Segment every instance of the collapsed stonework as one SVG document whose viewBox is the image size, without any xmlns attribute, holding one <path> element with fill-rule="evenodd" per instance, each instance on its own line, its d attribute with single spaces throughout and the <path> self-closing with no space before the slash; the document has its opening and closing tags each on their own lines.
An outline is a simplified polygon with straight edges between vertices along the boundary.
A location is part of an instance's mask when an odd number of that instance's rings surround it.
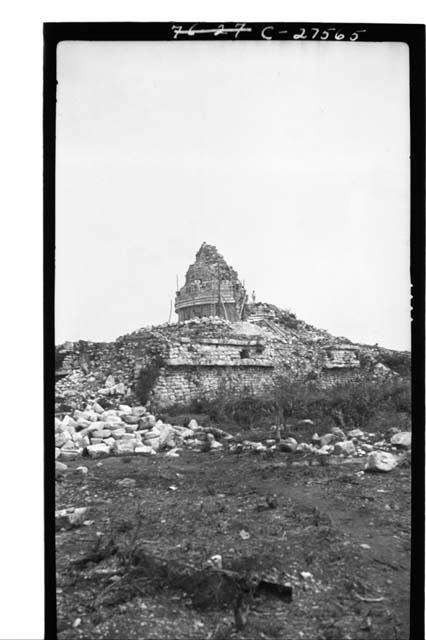
<svg viewBox="0 0 426 640">
<path fill-rule="evenodd" d="M 247 295 L 235 271 L 229 267 L 214 247 L 204 243 L 197 254 L 195 262 L 188 270 L 185 284 L 176 296 L 176 309 L 181 321 L 138 330 L 109 343 L 80 342 L 63 344 L 56 348 L 56 395 L 58 407 L 63 404 L 78 408 L 80 401 L 102 397 L 121 401 L 140 394 L 143 385 L 147 396 L 142 400 L 157 408 L 166 408 L 175 405 L 187 405 L 196 400 L 209 399 L 228 391 L 239 394 L 262 395 L 269 392 L 277 380 L 282 376 L 306 380 L 317 379 L 324 387 L 343 380 L 354 379 L 376 368 L 381 375 L 392 373 L 381 362 L 382 349 L 354 344 L 344 338 L 337 338 L 300 320 L 292 313 L 266 303 L 248 302 Z"/>
</svg>

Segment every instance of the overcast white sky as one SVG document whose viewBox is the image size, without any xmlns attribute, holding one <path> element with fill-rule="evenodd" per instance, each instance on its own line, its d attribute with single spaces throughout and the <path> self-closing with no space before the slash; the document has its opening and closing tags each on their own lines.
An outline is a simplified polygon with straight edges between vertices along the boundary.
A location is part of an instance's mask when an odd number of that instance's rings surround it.
<svg viewBox="0 0 426 640">
<path fill-rule="evenodd" d="M 170 300 L 174 298 L 177 274 L 182 286 L 185 273 L 203 240 L 215 245 L 259 299 L 293 310 L 301 319 L 349 339 L 393 348 L 410 349 L 409 212 L 409 114 L 408 47 L 397 43 L 231 42 L 65 42 L 58 45 L 56 304 L 56 340 L 110 340 L 144 325 L 168 321 Z"/>
</svg>

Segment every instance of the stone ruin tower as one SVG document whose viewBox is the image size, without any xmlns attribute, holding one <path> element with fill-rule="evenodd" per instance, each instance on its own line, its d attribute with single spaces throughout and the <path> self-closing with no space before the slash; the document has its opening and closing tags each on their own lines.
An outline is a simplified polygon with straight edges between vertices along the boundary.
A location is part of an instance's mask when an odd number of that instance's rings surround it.
<svg viewBox="0 0 426 640">
<path fill-rule="evenodd" d="M 245 306 L 248 301 L 246 292 L 235 270 L 229 266 L 213 245 L 203 243 L 197 253 L 195 262 L 188 267 L 184 286 L 176 293 L 175 308 L 179 321 L 183 321 L 198 317 L 221 317 L 232 322 L 244 319 L 245 313 Z"/>
</svg>

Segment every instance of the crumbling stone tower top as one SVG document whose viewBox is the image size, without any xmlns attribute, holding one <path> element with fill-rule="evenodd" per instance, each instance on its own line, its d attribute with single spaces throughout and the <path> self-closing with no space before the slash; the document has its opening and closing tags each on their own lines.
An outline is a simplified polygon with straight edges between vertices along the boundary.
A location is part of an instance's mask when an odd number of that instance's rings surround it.
<svg viewBox="0 0 426 640">
<path fill-rule="evenodd" d="M 217 248 L 204 242 L 197 253 L 195 262 L 189 266 L 184 285 L 176 294 L 175 309 L 180 321 L 196 317 L 211 316 L 222 317 L 230 321 L 238 321 L 244 317 L 244 310 L 247 299 L 247 294 L 234 269 L 228 265 L 222 255 L 218 253 Z"/>
</svg>

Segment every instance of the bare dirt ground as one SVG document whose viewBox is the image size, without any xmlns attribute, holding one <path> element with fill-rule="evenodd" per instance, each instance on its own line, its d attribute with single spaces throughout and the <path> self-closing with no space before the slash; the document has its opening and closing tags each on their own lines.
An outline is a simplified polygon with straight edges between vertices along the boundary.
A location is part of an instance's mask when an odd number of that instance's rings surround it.
<svg viewBox="0 0 426 640">
<path fill-rule="evenodd" d="M 274 638 L 328 640 L 399 640 L 409 638 L 410 500 L 410 469 L 402 466 L 387 474 L 362 474 L 362 461 L 322 465 L 308 456 L 282 453 L 269 460 L 250 453 L 234 455 L 224 451 L 206 453 L 183 451 L 178 459 L 162 456 L 102 459 L 102 467 L 94 460 L 74 461 L 56 488 L 56 508 L 89 506 L 86 525 L 56 533 L 58 639 L 207 639 L 263 639 Z M 233 610 L 234 593 L 184 575 L 183 567 L 191 567 L 197 572 L 213 554 L 221 554 L 224 570 L 273 572 L 278 579 L 293 586 L 293 601 L 287 604 L 271 593 L 254 597 L 245 628 L 236 631 Z M 104 543 L 110 536 L 121 552 L 81 565 L 73 564 L 95 549 L 97 539 Z M 276 495 L 274 508 L 265 508 L 267 495 Z M 86 475 L 74 470 L 83 463 L 89 469 Z M 126 478 L 136 481 L 128 486 L 118 483 Z"/>
</svg>

